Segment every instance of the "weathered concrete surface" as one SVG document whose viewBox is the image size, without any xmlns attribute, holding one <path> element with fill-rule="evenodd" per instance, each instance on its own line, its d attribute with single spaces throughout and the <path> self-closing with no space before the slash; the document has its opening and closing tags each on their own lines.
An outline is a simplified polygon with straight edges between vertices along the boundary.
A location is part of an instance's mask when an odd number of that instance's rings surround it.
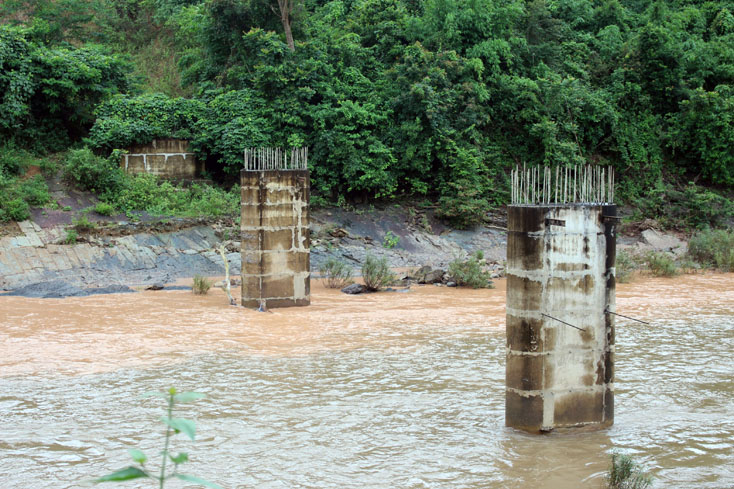
<svg viewBox="0 0 734 489">
<path fill-rule="evenodd" d="M 616 216 L 616 206 L 568 205 L 549 206 L 512 206 L 508 208 L 507 287 L 507 302 L 506 425 L 532 432 L 548 431 L 556 428 L 582 426 L 608 426 L 613 423 L 614 341 L 614 317 L 606 310 L 615 311 L 615 251 L 614 220 L 602 216 Z"/>
<path fill-rule="evenodd" d="M 0 290 L 10 290 L 41 282 L 60 280 L 81 288 L 104 285 L 146 285 L 154 283 L 168 283 L 180 277 L 190 277 L 195 274 L 208 275 L 222 275 L 224 271 L 222 257 L 212 249 L 220 240 L 211 226 L 198 226 L 174 232 L 157 234 L 141 233 L 127 236 L 94 238 L 89 242 L 71 245 L 59 244 L 63 238 L 64 228 L 42 229 L 30 221 L 19 223 L 24 232 L 20 235 L 0 238 Z M 230 252 L 227 256 L 233 271 L 240 268 L 240 253 Z"/>
<path fill-rule="evenodd" d="M 246 307 L 284 307 L 309 305 L 310 299 L 309 174 L 307 170 L 280 170 L 254 171 L 242 170 L 241 175 L 241 221 L 242 305 Z"/>
<path fill-rule="evenodd" d="M 154 139 L 150 144 L 133 146 L 129 148 L 128 153 L 121 156 L 120 167 L 128 173 L 147 173 L 170 179 L 185 180 L 199 178 L 204 169 L 204 164 L 198 160 L 190 150 L 188 141 L 177 139 Z"/>
</svg>

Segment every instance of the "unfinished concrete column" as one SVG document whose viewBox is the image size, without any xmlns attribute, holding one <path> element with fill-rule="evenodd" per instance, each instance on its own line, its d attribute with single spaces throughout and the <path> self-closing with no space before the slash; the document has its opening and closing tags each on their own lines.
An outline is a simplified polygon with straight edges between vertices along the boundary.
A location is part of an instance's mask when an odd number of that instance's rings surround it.
<svg viewBox="0 0 734 489">
<path fill-rule="evenodd" d="M 534 199 L 513 190 L 514 205 L 508 207 L 507 292 L 506 425 L 532 432 L 550 431 L 556 428 L 588 426 L 605 427 L 614 423 L 614 317 L 606 311 L 615 311 L 615 240 L 616 206 L 602 202 L 583 202 L 588 199 L 578 193 L 574 198 L 580 203 L 572 203 L 569 192 L 561 203 L 548 203 L 555 187 L 548 183 L 546 189 L 535 187 L 537 203 L 526 203 Z M 561 178 L 560 186 L 581 190 L 581 182 L 571 182 L 572 174 L 566 181 Z M 608 198 L 599 193 L 590 198 L 601 200 Z"/>
<path fill-rule="evenodd" d="M 284 164 L 266 164 L 266 159 L 246 165 L 246 169 L 241 171 L 241 216 L 242 306 L 256 308 L 271 308 L 310 305 L 310 265 L 309 208 L 310 186 L 309 173 L 303 162 L 302 168 L 290 168 Z M 267 166 L 280 167 L 277 169 L 259 169 Z"/>
</svg>

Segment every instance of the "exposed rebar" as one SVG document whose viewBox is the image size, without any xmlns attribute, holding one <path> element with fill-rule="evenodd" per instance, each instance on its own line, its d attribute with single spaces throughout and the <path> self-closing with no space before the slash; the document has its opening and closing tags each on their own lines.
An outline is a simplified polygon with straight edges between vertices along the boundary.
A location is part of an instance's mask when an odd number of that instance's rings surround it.
<svg viewBox="0 0 734 489">
<path fill-rule="evenodd" d="M 246 148 L 244 151 L 244 170 L 249 171 L 278 170 L 304 170 L 308 169 L 308 147 L 286 149 L 278 148 L 261 147 L 259 148 Z"/>
<path fill-rule="evenodd" d="M 555 166 L 555 172 L 546 166 L 540 172 L 540 167 L 527 168 L 523 165 L 512 170 L 511 179 L 511 205 L 520 205 L 565 204 L 570 203 L 587 204 L 612 204 L 614 200 L 614 194 L 615 176 L 612 168 L 589 165 L 568 167 Z"/>
</svg>

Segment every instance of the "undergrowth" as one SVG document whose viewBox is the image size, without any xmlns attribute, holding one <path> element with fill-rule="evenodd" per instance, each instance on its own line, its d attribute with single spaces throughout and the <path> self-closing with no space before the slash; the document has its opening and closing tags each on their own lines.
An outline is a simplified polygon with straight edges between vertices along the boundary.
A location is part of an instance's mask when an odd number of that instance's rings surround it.
<svg viewBox="0 0 734 489">
<path fill-rule="evenodd" d="M 473 288 L 494 288 L 490 278 L 490 272 L 484 269 L 485 262 L 482 250 L 478 250 L 465 260 L 458 258 L 451 262 L 449 265 L 448 273 L 458 286 L 469 286 Z"/>
<path fill-rule="evenodd" d="M 688 254 L 695 260 L 704 265 L 712 267 L 729 272 L 734 271 L 734 230 L 715 230 L 707 229 L 696 234 L 690 239 L 688 249 Z"/>
<path fill-rule="evenodd" d="M 391 284 L 396 280 L 396 276 L 390 269 L 385 257 L 379 259 L 368 254 L 362 267 L 362 274 L 364 283 L 368 290 L 376 291 Z"/>
<path fill-rule="evenodd" d="M 331 258 L 320 266 L 319 270 L 322 277 L 322 282 L 326 288 L 342 288 L 352 283 L 353 283 L 352 278 L 353 271 L 351 267 L 345 263 L 335 258 Z"/>
</svg>

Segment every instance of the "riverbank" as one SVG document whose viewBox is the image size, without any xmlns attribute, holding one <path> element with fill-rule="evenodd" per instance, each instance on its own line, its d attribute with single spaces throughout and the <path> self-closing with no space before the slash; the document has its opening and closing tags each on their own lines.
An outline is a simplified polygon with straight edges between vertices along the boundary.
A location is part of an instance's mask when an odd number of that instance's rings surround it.
<svg viewBox="0 0 734 489">
<path fill-rule="evenodd" d="M 238 275 L 241 267 L 238 225 L 228 220 L 172 219 L 146 222 L 112 221 L 108 218 L 96 220 L 86 229 L 74 232 L 71 240 L 68 224 L 41 218 L 6 225 L 0 238 L 0 290 L 9 291 L 40 283 L 61 283 L 57 296 L 64 296 L 63 288 L 92 289 L 111 287 L 141 287 L 167 284 L 196 275 L 219 276 L 224 274 L 223 262 L 217 248 L 224 246 L 232 275 Z M 392 268 L 417 268 L 425 265 L 445 269 L 451 261 L 481 250 L 494 279 L 503 276 L 507 237 L 501 213 L 489 224 L 469 230 L 449 229 L 429 211 L 417 211 L 412 208 L 389 207 L 345 210 L 338 208 L 313 211 L 311 221 L 311 269 L 316 274 L 321 264 L 331 258 L 341 260 L 358 270 L 368 254 L 386 258 Z M 658 251 L 679 257 L 686 251 L 686 242 L 678 236 L 648 229 L 635 236 L 618 236 L 618 249 L 640 253 Z"/>
</svg>

